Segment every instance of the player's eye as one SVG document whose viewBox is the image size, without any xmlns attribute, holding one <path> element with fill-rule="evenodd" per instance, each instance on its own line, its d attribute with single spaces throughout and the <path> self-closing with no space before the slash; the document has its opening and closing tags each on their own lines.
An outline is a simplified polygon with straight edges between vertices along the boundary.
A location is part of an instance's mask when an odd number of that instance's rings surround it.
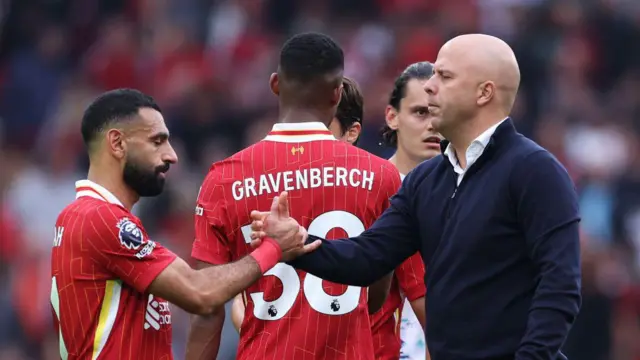
<svg viewBox="0 0 640 360">
<path fill-rule="evenodd" d="M 427 116 L 428 114 L 428 108 L 424 107 L 418 107 L 413 109 L 413 114 L 418 117 L 423 118 Z"/>
<path fill-rule="evenodd" d="M 154 145 L 159 146 L 160 146 L 167 142 L 168 140 L 168 135 L 166 134 L 160 134 L 150 138 L 150 139 Z"/>
<path fill-rule="evenodd" d="M 442 71 L 436 71 L 437 75 L 443 79 L 450 79 L 451 77 L 451 75 Z"/>
</svg>

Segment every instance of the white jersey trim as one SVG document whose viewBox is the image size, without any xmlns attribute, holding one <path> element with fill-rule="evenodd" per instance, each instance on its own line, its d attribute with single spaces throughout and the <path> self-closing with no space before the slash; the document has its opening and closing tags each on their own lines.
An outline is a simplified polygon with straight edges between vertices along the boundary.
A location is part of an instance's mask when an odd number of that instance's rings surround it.
<svg viewBox="0 0 640 360">
<path fill-rule="evenodd" d="M 124 207 L 122 203 L 118 199 L 118 198 L 105 188 L 98 184 L 92 181 L 88 180 L 80 180 L 75 182 L 76 192 L 76 199 L 86 196 L 98 199 L 106 202 Z"/>
<path fill-rule="evenodd" d="M 308 122 L 304 123 L 279 123 L 275 124 L 269 134 L 265 137 L 264 141 L 270 141 L 288 143 L 296 143 L 326 140 L 335 141 L 337 140 L 324 124 L 320 122 Z"/>
</svg>

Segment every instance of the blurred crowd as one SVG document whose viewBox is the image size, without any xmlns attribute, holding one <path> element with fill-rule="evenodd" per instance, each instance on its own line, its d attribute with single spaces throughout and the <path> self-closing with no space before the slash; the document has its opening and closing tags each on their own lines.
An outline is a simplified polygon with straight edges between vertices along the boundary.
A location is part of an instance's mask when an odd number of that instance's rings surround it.
<svg viewBox="0 0 640 360">
<path fill-rule="evenodd" d="M 332 35 L 345 49 L 346 74 L 356 79 L 365 93 L 363 148 L 385 157 L 394 151 L 379 145 L 384 108 L 395 76 L 411 62 L 435 60 L 439 46 L 459 33 L 482 32 L 499 36 L 514 47 L 522 70 L 522 85 L 513 116 L 519 130 L 551 151 L 569 170 L 579 189 L 582 214 L 584 299 L 582 311 L 565 346 L 566 354 L 577 360 L 640 360 L 640 1 L 632 0 L 89 0 L 1 0 L 0 13 L 0 359 L 56 359 L 58 343 L 51 324 L 49 271 L 54 222 L 59 211 L 74 198 L 74 181 L 84 178 L 87 164 L 78 126 L 84 109 L 95 96 L 106 89 L 135 87 L 155 96 L 162 108 L 181 162 L 171 170 L 165 195 L 143 201 L 134 209 L 154 238 L 188 259 L 193 237 L 193 214 L 198 185 L 211 164 L 262 138 L 277 117 L 277 101 L 268 88 L 268 76 L 276 67 L 280 46 L 289 35 L 303 31 L 320 31 Z M 173 316 L 176 359 L 182 359 L 189 316 L 176 309 Z M 227 326 L 219 359 L 233 359 L 237 337 Z"/>
</svg>

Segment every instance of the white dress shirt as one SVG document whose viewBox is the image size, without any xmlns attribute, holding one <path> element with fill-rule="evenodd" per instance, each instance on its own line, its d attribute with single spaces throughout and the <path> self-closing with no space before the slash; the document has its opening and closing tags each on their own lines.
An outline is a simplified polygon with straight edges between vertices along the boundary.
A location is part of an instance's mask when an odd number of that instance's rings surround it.
<svg viewBox="0 0 640 360">
<path fill-rule="evenodd" d="M 454 149 L 450 142 L 445 150 L 444 155 L 447 156 L 455 171 L 458 176 L 457 183 L 459 186 L 467 170 L 481 156 L 495 131 L 499 125 L 503 123 L 506 119 L 506 118 L 488 129 L 471 142 L 466 151 L 465 157 L 466 159 L 466 167 L 463 169 L 460 165 Z"/>
</svg>

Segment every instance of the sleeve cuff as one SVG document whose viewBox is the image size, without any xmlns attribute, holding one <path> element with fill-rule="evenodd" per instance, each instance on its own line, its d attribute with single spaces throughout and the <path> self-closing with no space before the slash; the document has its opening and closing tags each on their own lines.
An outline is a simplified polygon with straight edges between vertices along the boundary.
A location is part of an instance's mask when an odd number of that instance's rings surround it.
<svg viewBox="0 0 640 360">
<path fill-rule="evenodd" d="M 172 263 L 176 260 L 177 256 L 176 254 L 167 251 L 167 255 L 164 255 L 162 259 L 155 262 L 139 277 L 135 283 L 138 291 L 142 293 L 146 293 L 149 286 L 157 277 L 161 273 Z"/>
</svg>

